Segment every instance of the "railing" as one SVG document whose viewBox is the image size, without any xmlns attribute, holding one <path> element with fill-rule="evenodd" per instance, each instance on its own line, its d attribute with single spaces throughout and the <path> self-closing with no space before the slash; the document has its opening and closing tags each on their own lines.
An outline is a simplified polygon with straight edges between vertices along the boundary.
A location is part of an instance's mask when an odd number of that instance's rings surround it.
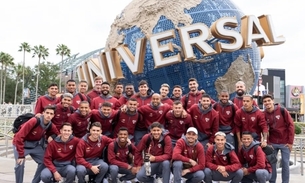
<svg viewBox="0 0 305 183">
<path fill-rule="evenodd" d="M 34 105 L 19 105 L 5 104 L 1 104 L 0 107 L 0 118 L 15 118 L 20 115 L 22 114 L 29 113 L 33 113 L 34 109 Z"/>
<path fill-rule="evenodd" d="M 305 142 L 305 136 L 296 136 L 294 140 L 293 154 L 294 158 L 294 165 L 296 165 L 298 161 L 297 158 L 299 155 L 300 159 L 300 166 L 301 166 L 300 168 L 301 174 L 303 177 L 304 173 L 304 163 L 303 156 L 304 152 L 303 152 L 305 149 L 305 145 L 304 140 Z"/>
</svg>

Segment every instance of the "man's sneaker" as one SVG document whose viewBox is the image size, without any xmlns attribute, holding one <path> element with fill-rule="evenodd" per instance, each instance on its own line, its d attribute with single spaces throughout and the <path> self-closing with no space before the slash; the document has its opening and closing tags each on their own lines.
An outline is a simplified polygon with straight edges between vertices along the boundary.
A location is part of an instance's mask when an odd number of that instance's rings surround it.
<svg viewBox="0 0 305 183">
<path fill-rule="evenodd" d="M 155 183 L 163 183 L 163 179 L 159 177 L 155 179 Z"/>
</svg>

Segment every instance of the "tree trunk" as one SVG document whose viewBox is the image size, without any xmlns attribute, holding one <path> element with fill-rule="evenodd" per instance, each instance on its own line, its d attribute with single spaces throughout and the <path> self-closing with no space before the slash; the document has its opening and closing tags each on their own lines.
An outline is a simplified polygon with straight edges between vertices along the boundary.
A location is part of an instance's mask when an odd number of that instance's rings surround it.
<svg viewBox="0 0 305 183">
<path fill-rule="evenodd" d="M 5 96 L 6 90 L 5 92 L 6 88 L 6 77 L 7 73 L 6 69 L 7 71 L 7 67 L 5 64 L 4 73 L 3 78 L 4 76 L 3 83 L 3 100 L 5 103 Z M 10 102 L 12 101 L 7 101 Z"/>
<path fill-rule="evenodd" d="M 25 73 L 25 49 L 24 52 L 23 59 L 22 74 L 22 105 L 24 105 L 24 97 L 25 99 L 24 94 L 24 87 L 25 83 L 24 85 L 25 81 L 24 77 Z M 18 82 L 17 83 L 18 85 Z"/>
<path fill-rule="evenodd" d="M 37 102 L 38 94 L 38 85 L 39 81 L 40 67 L 40 56 L 39 59 L 37 68 L 37 72 L 36 85 L 36 92 L 35 90 L 36 93 L 35 98 L 35 102 Z"/>
<path fill-rule="evenodd" d="M 14 97 L 14 104 L 16 104 L 17 92 L 19 81 L 18 83 L 19 77 L 17 77 L 16 80 L 15 92 Z"/>
<path fill-rule="evenodd" d="M 59 80 L 59 93 L 63 92 L 61 91 L 62 81 L 62 76 L 63 62 L 63 56 L 62 54 L 62 58 L 60 66 Z"/>
</svg>

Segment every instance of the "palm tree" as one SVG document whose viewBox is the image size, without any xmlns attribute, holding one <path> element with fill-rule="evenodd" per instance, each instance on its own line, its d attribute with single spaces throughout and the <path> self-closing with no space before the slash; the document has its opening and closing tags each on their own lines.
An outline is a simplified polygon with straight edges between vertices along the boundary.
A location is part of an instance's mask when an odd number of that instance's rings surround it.
<svg viewBox="0 0 305 183">
<path fill-rule="evenodd" d="M 16 83 L 15 87 L 14 100 L 14 104 L 16 104 L 17 94 L 18 87 L 19 81 L 21 77 L 24 73 L 25 68 L 20 64 L 18 64 L 13 67 L 14 68 L 14 72 L 16 76 Z M 23 100 L 23 95 L 22 98 Z"/>
<path fill-rule="evenodd" d="M 43 58 L 45 61 L 45 58 L 49 56 L 48 48 L 43 47 L 45 46 L 40 45 L 38 46 L 34 46 L 33 51 L 34 52 L 32 57 L 33 57 L 37 56 L 38 58 L 37 72 L 36 85 L 35 102 L 37 101 L 38 93 L 38 85 L 39 81 L 40 63 L 41 58 Z"/>
<path fill-rule="evenodd" d="M 8 67 L 10 67 L 14 65 L 14 61 L 13 63 L 14 58 L 9 54 L 8 53 L 4 53 L 4 55 L 3 55 L 1 63 L 2 63 L 3 79 L 3 94 L 2 99 L 5 100 L 6 86 L 6 79 L 7 71 Z"/>
<path fill-rule="evenodd" d="M 56 53 L 56 54 L 61 56 L 61 64 L 60 68 L 59 83 L 59 92 L 63 92 L 61 90 L 61 85 L 62 85 L 61 81 L 62 77 L 63 63 L 63 57 L 65 56 L 70 57 L 71 50 L 65 45 L 63 44 L 59 44 L 58 46 L 57 44 Z"/>
<path fill-rule="evenodd" d="M 22 106 L 24 103 L 24 98 L 23 94 L 24 90 L 24 84 L 25 82 L 24 83 L 25 78 L 24 77 L 25 73 L 24 75 L 25 65 L 25 54 L 26 52 L 30 53 L 31 52 L 31 48 L 29 44 L 25 42 L 24 42 L 19 46 L 19 50 L 17 51 L 22 52 L 23 50 L 23 58 L 22 73 Z"/>
</svg>

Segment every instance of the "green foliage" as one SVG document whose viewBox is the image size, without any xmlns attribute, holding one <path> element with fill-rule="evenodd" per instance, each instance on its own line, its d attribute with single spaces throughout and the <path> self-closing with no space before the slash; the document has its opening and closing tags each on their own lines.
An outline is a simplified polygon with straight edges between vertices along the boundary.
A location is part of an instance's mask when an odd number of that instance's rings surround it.
<svg viewBox="0 0 305 183">
<path fill-rule="evenodd" d="M 301 126 L 298 122 L 296 122 L 294 123 L 295 129 L 295 134 L 301 134 L 302 131 Z"/>
<path fill-rule="evenodd" d="M 7 103 L 9 102 L 14 103 L 14 97 L 15 97 L 14 93 L 16 85 L 16 79 L 15 79 L 8 77 L 6 79 L 6 91 L 7 91 L 5 95 L 5 100 L 3 100 Z M 21 101 L 22 91 L 22 87 L 20 83 L 18 84 L 17 93 L 17 99 L 16 101 L 20 103 Z"/>
</svg>

